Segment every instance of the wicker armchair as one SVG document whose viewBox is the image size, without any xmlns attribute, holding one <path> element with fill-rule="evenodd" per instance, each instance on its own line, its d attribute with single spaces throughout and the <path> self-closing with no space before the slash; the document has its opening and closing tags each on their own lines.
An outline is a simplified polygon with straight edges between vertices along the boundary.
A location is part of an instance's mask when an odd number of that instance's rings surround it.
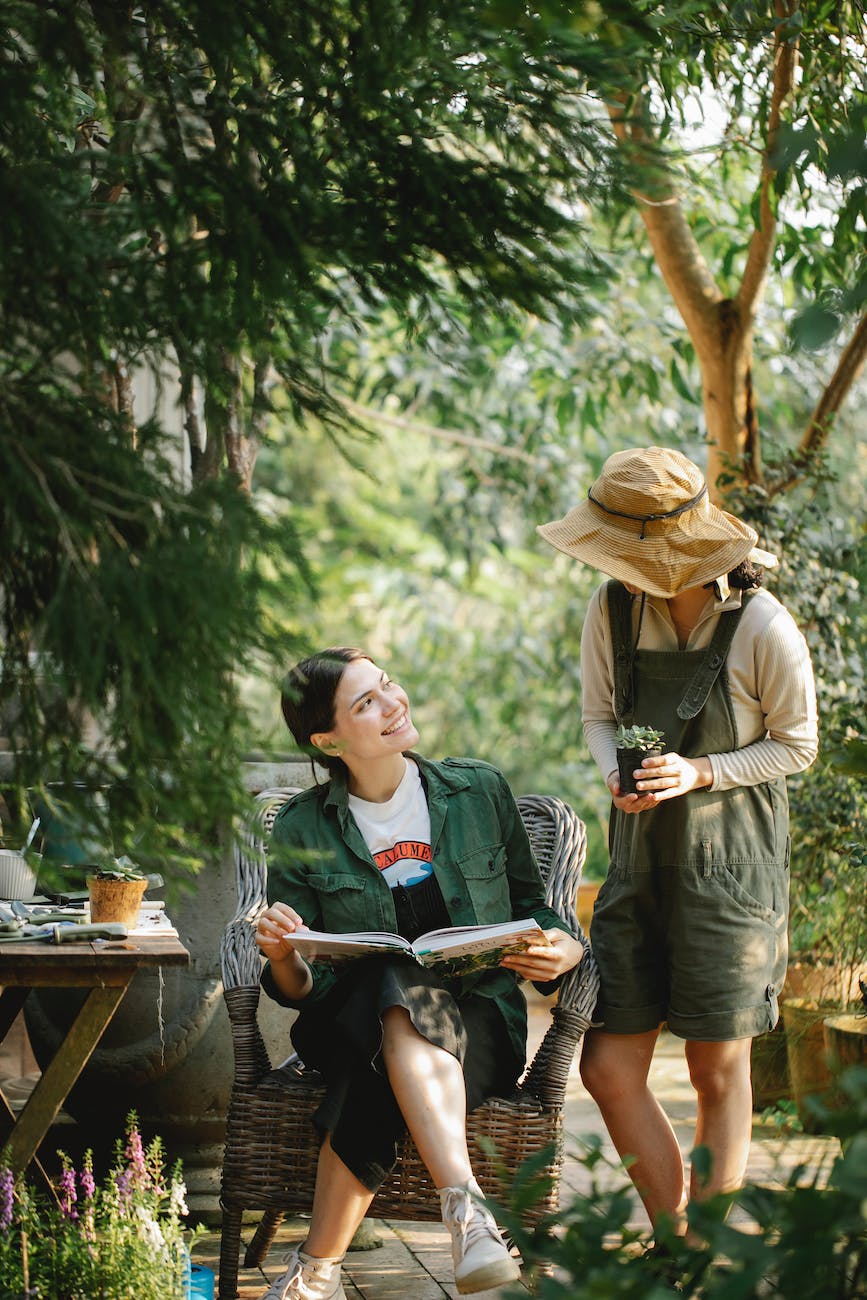
<svg viewBox="0 0 867 1300">
<path fill-rule="evenodd" d="M 273 1069 L 257 1023 L 261 961 L 254 937 L 255 921 L 266 903 L 266 844 L 276 814 L 293 791 L 280 789 L 261 794 L 236 854 L 240 905 L 224 936 L 221 953 L 225 998 L 230 1019 L 235 1055 L 235 1075 L 228 1116 L 221 1199 L 223 1213 L 218 1298 L 236 1299 L 242 1213 L 264 1211 L 245 1254 L 244 1267 L 255 1267 L 264 1259 L 284 1214 L 308 1212 L 311 1207 L 319 1142 L 311 1118 L 322 1098 L 321 1078 L 305 1070 L 296 1056 Z M 562 1157 L 562 1114 L 568 1073 L 578 1041 L 590 1023 L 598 990 L 598 970 L 574 910 L 586 849 L 585 826 L 564 802 L 550 797 L 530 796 L 517 800 L 546 884 L 547 899 L 588 949 L 580 965 L 565 977 L 551 1014 L 553 1021 L 527 1070 L 515 1097 L 490 1099 L 468 1117 L 468 1137 L 474 1170 L 483 1190 L 496 1197 L 506 1194 L 497 1167 L 513 1169 L 545 1147 L 551 1147 L 552 1191 L 532 1213 L 535 1218 L 556 1210 Z M 372 1217 L 436 1221 L 440 1216 L 439 1200 L 410 1138 L 405 1138 L 396 1169 L 375 1198 L 369 1212 Z"/>
</svg>

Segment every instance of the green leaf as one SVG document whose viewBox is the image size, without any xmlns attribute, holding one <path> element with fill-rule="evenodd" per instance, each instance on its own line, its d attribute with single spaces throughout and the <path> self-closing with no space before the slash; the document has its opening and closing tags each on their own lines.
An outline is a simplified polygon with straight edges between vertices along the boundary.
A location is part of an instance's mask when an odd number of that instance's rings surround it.
<svg viewBox="0 0 867 1300">
<path fill-rule="evenodd" d="M 678 395 L 688 402 L 694 403 L 696 399 L 696 395 L 688 381 L 684 373 L 673 356 L 670 364 L 669 371 L 673 386 Z"/>
<path fill-rule="evenodd" d="M 833 338 L 840 326 L 840 316 L 830 308 L 817 304 L 813 304 L 800 313 L 792 322 L 790 332 L 794 346 L 811 350 L 820 350 Z"/>
</svg>

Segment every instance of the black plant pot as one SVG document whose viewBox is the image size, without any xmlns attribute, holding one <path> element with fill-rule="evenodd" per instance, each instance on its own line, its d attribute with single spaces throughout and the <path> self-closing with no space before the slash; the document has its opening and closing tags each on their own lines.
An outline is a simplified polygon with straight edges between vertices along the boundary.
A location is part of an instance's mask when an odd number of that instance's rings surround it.
<svg viewBox="0 0 867 1300">
<path fill-rule="evenodd" d="M 619 779 L 621 794 L 638 793 L 636 786 L 636 779 L 633 775 L 633 771 L 638 769 L 645 758 L 662 754 L 663 750 L 660 745 L 648 750 L 617 748 L 617 754 Z"/>
</svg>

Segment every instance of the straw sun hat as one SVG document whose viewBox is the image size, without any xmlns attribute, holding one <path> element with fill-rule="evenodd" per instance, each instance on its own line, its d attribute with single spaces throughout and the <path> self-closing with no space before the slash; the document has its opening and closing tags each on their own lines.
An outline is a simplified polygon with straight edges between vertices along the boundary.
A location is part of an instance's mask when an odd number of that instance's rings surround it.
<svg viewBox="0 0 867 1300">
<path fill-rule="evenodd" d="M 561 519 L 538 526 L 537 531 L 550 545 L 648 594 L 668 598 L 685 589 L 710 583 L 731 571 L 747 558 L 767 567 L 777 564 L 776 557 L 755 547 L 759 536 L 749 525 L 711 504 L 702 471 L 678 451 L 654 446 L 644 449 L 621 451 L 609 457 L 585 499 Z"/>
</svg>

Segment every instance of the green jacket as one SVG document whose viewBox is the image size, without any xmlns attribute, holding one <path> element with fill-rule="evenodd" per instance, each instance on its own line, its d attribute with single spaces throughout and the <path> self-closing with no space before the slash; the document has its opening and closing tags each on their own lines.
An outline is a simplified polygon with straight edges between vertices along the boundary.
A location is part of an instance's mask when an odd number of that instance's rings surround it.
<svg viewBox="0 0 867 1300">
<path fill-rule="evenodd" d="M 428 760 L 414 754 L 425 787 L 430 814 L 432 863 L 452 924 L 468 925 L 534 917 L 544 929 L 568 927 L 545 902 L 543 882 L 513 796 L 500 770 L 482 761 L 467 759 Z M 346 773 L 339 773 L 326 784 L 300 792 L 277 814 L 269 849 L 269 901 L 287 901 L 312 929 L 340 932 L 372 930 L 395 932 L 397 923 L 391 890 L 371 855 L 349 809 Z M 499 968 L 470 975 L 454 983 L 456 997 L 473 992 L 496 1000 L 519 1055 L 526 1050 L 526 1004 L 515 973 Z M 313 965 L 314 988 L 301 1003 L 288 1002 L 279 993 L 265 968 L 262 983 L 267 993 L 284 1004 L 312 1010 L 339 977 L 325 965 Z M 546 992 L 557 984 L 538 986 Z"/>
</svg>

